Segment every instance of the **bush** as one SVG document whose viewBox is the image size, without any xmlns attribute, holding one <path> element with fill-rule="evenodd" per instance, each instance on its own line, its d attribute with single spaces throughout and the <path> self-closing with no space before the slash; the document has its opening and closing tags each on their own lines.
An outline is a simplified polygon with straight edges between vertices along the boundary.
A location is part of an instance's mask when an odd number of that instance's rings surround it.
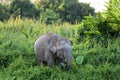
<svg viewBox="0 0 120 80">
<path fill-rule="evenodd" d="M 0 21 L 8 20 L 10 18 L 9 5 L 2 5 L 0 2 Z"/>
<path fill-rule="evenodd" d="M 108 10 L 104 11 L 106 12 L 100 13 L 99 13 L 94 17 L 90 15 L 91 16 L 86 16 L 86 18 L 85 16 L 86 20 L 83 20 L 83 24 L 84 28 L 85 31 L 84 31 L 85 33 L 86 30 L 87 34 L 91 34 L 91 35 L 97 32 L 101 33 L 95 36 L 103 35 L 101 36 L 106 37 L 115 37 L 119 36 L 120 30 L 120 13 L 119 15 L 120 10 L 118 6 L 117 8 L 117 5 L 120 5 L 120 1 L 114 0 L 117 1 L 116 4 L 112 5 L 114 2 L 109 3 L 107 6 L 108 6 Z"/>
<path fill-rule="evenodd" d="M 22 18 L 26 17 L 29 18 L 37 18 L 35 19 L 39 18 L 40 13 L 36 8 L 30 1 L 31 0 L 13 0 L 13 2 L 11 4 L 10 11 L 11 15 L 12 15 L 16 18 L 18 16 L 20 16 Z"/>
<path fill-rule="evenodd" d="M 93 17 L 95 15 L 94 8 L 90 7 L 90 5 L 88 4 L 76 2 L 72 2 L 74 3 L 70 3 L 69 5 L 65 5 L 69 3 L 67 3 L 63 5 L 63 9 L 64 10 L 60 11 L 60 17 L 61 17 L 63 21 L 65 21 L 69 22 L 73 24 L 81 22 L 84 18 L 84 16 L 88 16 L 90 13 Z"/>
<path fill-rule="evenodd" d="M 69 0 L 71 1 L 67 0 L 58 0 L 60 1 L 52 0 L 43 0 L 45 1 L 39 0 L 41 1 L 37 1 L 35 4 L 37 7 L 38 8 L 43 11 L 43 14 L 40 15 L 41 18 L 44 14 L 47 14 L 45 18 L 46 19 L 50 22 L 51 21 L 56 21 L 57 19 L 57 23 L 59 21 L 72 23 L 73 24 L 78 23 L 82 21 L 83 18 L 84 20 L 84 16 L 86 16 L 90 14 L 93 15 L 95 15 L 94 8 L 90 7 L 90 5 L 88 4 L 83 3 L 79 3 L 78 0 Z M 49 13 L 51 14 L 53 15 L 49 15 Z M 51 17 L 48 17 L 49 16 Z"/>
<path fill-rule="evenodd" d="M 48 9 L 48 11 L 47 9 L 45 13 L 43 10 L 40 15 L 40 19 L 41 21 L 46 23 L 47 24 L 57 23 L 59 19 L 59 14 L 58 14 L 53 11 Z"/>
</svg>

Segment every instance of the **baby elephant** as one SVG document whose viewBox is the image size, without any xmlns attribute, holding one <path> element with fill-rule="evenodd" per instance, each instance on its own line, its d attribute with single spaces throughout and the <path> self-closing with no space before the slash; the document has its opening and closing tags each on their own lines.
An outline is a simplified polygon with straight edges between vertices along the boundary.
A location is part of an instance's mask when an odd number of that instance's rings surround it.
<svg viewBox="0 0 120 80">
<path fill-rule="evenodd" d="M 56 34 L 52 33 L 47 33 L 43 35 L 36 40 L 34 45 L 35 51 L 36 56 L 39 62 L 47 62 L 47 66 L 48 64 L 51 68 L 53 66 L 55 61 L 57 60 L 55 59 L 59 59 L 61 61 L 67 60 L 67 69 L 70 69 L 72 61 L 72 49 L 71 42 L 68 40 L 64 38 L 63 38 L 60 36 Z"/>
</svg>

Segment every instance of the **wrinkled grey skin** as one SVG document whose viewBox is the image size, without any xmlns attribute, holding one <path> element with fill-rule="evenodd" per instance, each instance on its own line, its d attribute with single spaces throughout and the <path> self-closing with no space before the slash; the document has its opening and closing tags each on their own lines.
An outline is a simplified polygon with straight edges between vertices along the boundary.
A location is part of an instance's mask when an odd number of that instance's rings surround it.
<svg viewBox="0 0 120 80">
<path fill-rule="evenodd" d="M 46 62 L 47 62 L 47 64 L 51 67 L 53 66 L 56 59 L 60 59 L 62 61 L 66 59 L 67 61 L 67 68 L 68 70 L 71 66 L 72 60 L 72 52 L 71 54 L 72 50 L 72 47 L 70 41 L 64 38 L 63 38 L 60 36 L 56 34 L 51 33 L 47 33 L 43 35 L 36 40 L 34 45 L 35 51 L 36 56 L 39 62 L 43 61 Z"/>
</svg>

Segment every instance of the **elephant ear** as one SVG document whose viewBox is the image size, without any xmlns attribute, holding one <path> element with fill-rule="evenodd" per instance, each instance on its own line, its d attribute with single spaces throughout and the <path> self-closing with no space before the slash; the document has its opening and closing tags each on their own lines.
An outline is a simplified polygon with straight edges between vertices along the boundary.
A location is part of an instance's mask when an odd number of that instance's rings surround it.
<svg viewBox="0 0 120 80">
<path fill-rule="evenodd" d="M 50 46 L 50 51 L 54 53 L 55 54 L 57 50 L 55 46 L 51 47 Z"/>
</svg>

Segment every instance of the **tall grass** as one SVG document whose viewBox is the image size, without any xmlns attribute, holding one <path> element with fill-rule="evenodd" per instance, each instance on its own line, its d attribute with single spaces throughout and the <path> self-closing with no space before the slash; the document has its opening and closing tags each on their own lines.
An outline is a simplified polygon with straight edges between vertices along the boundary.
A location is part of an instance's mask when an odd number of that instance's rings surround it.
<svg viewBox="0 0 120 80">
<path fill-rule="evenodd" d="M 82 34 L 83 24 L 76 25 L 72 25 L 68 23 L 60 24 L 54 23 L 56 24 L 46 25 L 46 24 L 39 21 L 34 20 L 30 19 L 22 19 L 22 21 L 19 17 L 14 20 L 13 18 L 5 22 L 0 22 L 0 79 L 3 80 L 118 80 L 120 79 L 119 74 L 120 76 L 120 39 L 119 37 L 111 39 L 107 38 L 108 45 L 105 47 L 99 42 L 98 41 L 96 37 L 92 37 L 92 38 L 88 36 L 84 37 Z M 34 52 L 34 48 L 33 46 L 36 39 L 43 34 L 48 32 L 52 32 L 60 35 L 71 40 L 73 43 L 73 49 L 72 53 L 73 57 L 72 67 L 71 70 L 67 71 L 56 66 L 56 64 L 54 68 L 50 68 L 46 66 L 40 65 L 38 63 L 35 57 Z M 83 56 L 83 61 L 81 65 L 77 64 L 76 59 L 79 56 Z"/>
</svg>

